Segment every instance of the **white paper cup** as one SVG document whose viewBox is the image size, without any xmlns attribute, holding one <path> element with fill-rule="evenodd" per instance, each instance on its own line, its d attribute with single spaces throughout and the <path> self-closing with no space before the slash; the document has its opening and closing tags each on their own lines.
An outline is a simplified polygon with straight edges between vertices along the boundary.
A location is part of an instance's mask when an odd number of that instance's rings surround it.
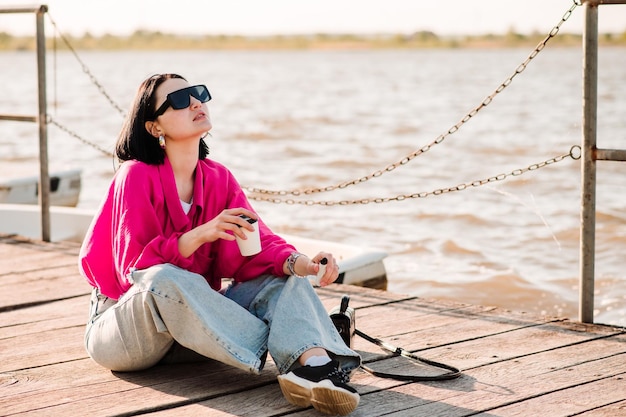
<svg viewBox="0 0 626 417">
<path fill-rule="evenodd" d="M 236 235 L 236 241 L 242 256 L 251 256 L 257 254 L 261 251 L 261 247 L 259 229 L 257 220 L 242 215 L 241 217 L 243 218 L 254 227 L 254 231 L 250 231 L 242 228 L 242 230 L 247 238 L 245 240 L 240 238 Z"/>
</svg>

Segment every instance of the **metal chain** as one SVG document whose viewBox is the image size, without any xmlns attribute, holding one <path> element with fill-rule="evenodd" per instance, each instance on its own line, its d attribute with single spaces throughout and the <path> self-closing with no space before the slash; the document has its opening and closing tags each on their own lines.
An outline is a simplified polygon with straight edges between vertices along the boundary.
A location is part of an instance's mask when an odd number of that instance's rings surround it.
<svg viewBox="0 0 626 417">
<path fill-rule="evenodd" d="M 61 130 L 65 132 L 71 136 L 87 145 L 92 147 L 109 157 L 114 156 L 113 152 L 108 151 L 93 143 L 83 138 L 73 131 L 66 127 L 62 125 L 55 120 L 48 113 L 47 118 L 47 124 L 52 124 L 56 126 Z"/>
<path fill-rule="evenodd" d="M 502 181 L 511 176 L 518 176 L 530 171 L 534 171 L 538 169 L 561 161 L 570 156 L 574 160 L 580 159 L 581 155 L 581 147 L 578 145 L 573 145 L 567 154 L 554 157 L 539 163 L 532 164 L 525 168 L 516 169 L 508 173 L 503 173 L 483 179 L 473 181 L 446 188 L 437 189 L 429 192 L 422 192 L 410 194 L 400 194 L 393 197 L 373 198 L 366 198 L 354 200 L 326 201 L 305 200 L 283 199 L 274 197 L 258 196 L 247 196 L 250 200 L 270 202 L 278 204 L 305 205 L 309 206 L 318 205 L 324 206 L 347 205 L 362 205 L 372 203 L 385 203 L 395 201 L 402 201 L 410 199 L 424 198 L 433 195 L 440 195 L 452 192 L 465 190 L 471 187 L 478 187 L 490 183 L 498 181 Z"/>
<path fill-rule="evenodd" d="M 527 58 L 516 68 L 514 72 L 477 106 L 468 113 L 458 122 L 430 143 L 411 153 L 400 160 L 370 174 L 359 178 L 332 185 L 319 188 L 315 188 L 284 190 L 271 190 L 244 186 L 244 189 L 252 193 L 268 195 L 278 195 L 283 196 L 288 195 L 299 196 L 332 191 L 363 183 L 377 177 L 394 170 L 399 167 L 408 163 L 418 156 L 425 153 L 435 146 L 442 143 L 448 136 L 456 132 L 467 122 L 481 110 L 491 103 L 497 94 L 501 93 L 505 88 L 509 86 L 515 77 L 526 69 L 531 60 L 535 58 L 543 49 L 549 40 L 556 36 L 559 31 L 562 24 L 569 19 L 574 9 L 580 5 L 581 0 L 573 0 L 573 4 L 570 8 L 563 16 L 561 20 L 539 44 L 535 48 Z"/>
<path fill-rule="evenodd" d="M 581 146 L 575 145 L 570 148 L 570 153 L 551 158 L 542 162 L 529 165 L 528 167 L 514 170 L 509 173 L 504 173 L 483 179 L 461 184 L 451 187 L 425 192 L 410 194 L 402 194 L 394 197 L 376 198 L 369 198 L 356 200 L 322 201 L 284 199 L 272 197 L 249 195 L 248 198 L 255 201 L 263 201 L 277 204 L 281 203 L 295 205 L 320 205 L 325 206 L 367 204 L 371 203 L 384 203 L 394 201 L 400 201 L 417 198 L 424 198 L 430 195 L 439 195 L 455 191 L 460 191 L 472 187 L 476 187 L 497 181 L 501 181 L 511 176 L 518 176 L 529 171 L 533 171 L 563 160 L 568 156 L 577 161 L 581 156 Z M 48 114 L 46 123 L 54 125 L 71 136 L 99 151 L 107 157 L 114 157 L 114 154 L 83 138 L 73 131 L 59 123 Z"/>
<path fill-rule="evenodd" d="M 56 23 L 52 18 L 48 11 L 47 15 L 50 21 L 54 27 L 56 32 L 63 41 L 68 48 L 82 67 L 83 72 L 90 78 L 93 84 L 97 87 L 100 92 L 119 113 L 124 117 L 126 116 L 126 112 L 116 103 L 106 91 L 83 61 L 80 58 L 77 53 L 71 45 L 67 39 L 59 29 Z"/>
</svg>

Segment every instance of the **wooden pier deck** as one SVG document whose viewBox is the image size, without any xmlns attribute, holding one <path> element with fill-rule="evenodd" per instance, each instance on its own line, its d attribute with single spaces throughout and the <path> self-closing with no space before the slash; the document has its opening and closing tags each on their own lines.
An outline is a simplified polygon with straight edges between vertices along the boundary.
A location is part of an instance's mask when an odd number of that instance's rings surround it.
<svg viewBox="0 0 626 417">
<path fill-rule="evenodd" d="M 350 286 L 334 285 L 317 291 L 328 309 L 338 304 L 343 293 L 351 295 L 351 305 L 357 309 L 357 328 L 425 358 L 451 364 L 464 370 L 460 378 L 448 381 L 414 383 L 379 378 L 359 370 L 351 380 L 361 395 L 361 403 L 352 416 L 607 416 L 626 416 L 626 329 L 599 325 L 586 325 L 559 318 L 538 317 L 491 307 L 437 301 Z M 320 416 L 315 410 L 295 407 L 285 401 L 276 382 L 276 368 L 270 360 L 260 376 L 255 376 L 212 362 L 177 365 L 161 365 L 146 371 L 133 373 L 114 373 L 100 367 L 88 358 L 83 347 L 83 335 L 87 314 L 90 289 L 79 275 L 76 266 L 77 245 L 72 243 L 47 243 L 0 235 L 0 416 L 126 416 L 147 414 L 157 416 Z M 428 371 L 389 354 L 357 336 L 355 346 L 369 366 L 378 370 L 423 372 Z"/>
</svg>

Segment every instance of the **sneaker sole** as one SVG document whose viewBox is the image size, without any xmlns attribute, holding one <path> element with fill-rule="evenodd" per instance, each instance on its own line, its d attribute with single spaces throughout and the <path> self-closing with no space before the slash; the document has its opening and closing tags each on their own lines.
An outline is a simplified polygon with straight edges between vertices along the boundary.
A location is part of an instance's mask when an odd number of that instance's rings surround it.
<svg viewBox="0 0 626 417">
<path fill-rule="evenodd" d="M 336 387 L 330 381 L 326 380 L 321 382 L 315 387 L 311 389 L 312 394 L 311 403 L 316 410 L 326 414 L 332 414 L 347 415 L 356 409 L 359 403 L 360 398 L 358 394 L 347 391 Z"/>
<path fill-rule="evenodd" d="M 311 406 L 311 399 L 312 395 L 311 390 L 293 381 L 282 375 L 278 377 L 278 381 L 282 392 L 287 401 L 295 405 L 302 407 L 306 407 Z"/>
<path fill-rule="evenodd" d="M 278 379 L 281 390 L 285 398 L 292 404 L 302 407 L 312 406 L 317 410 L 325 414 L 334 415 L 347 415 L 356 409 L 359 403 L 360 398 L 358 394 L 349 392 L 335 386 L 328 380 L 315 384 L 315 387 L 309 389 L 308 386 L 312 384 L 308 381 L 298 377 L 293 378 L 299 382 L 294 382 L 285 375 L 280 375 Z"/>
</svg>

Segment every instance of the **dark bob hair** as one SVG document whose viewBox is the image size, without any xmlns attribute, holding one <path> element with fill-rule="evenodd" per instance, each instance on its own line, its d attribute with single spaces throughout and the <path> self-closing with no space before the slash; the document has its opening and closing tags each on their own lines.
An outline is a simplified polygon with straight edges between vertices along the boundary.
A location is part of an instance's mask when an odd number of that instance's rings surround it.
<svg viewBox="0 0 626 417">
<path fill-rule="evenodd" d="M 157 139 L 148 132 L 145 126 L 145 122 L 155 120 L 154 115 L 156 110 L 155 95 L 157 88 L 166 80 L 175 78 L 187 80 L 178 74 L 156 74 L 142 82 L 131 105 L 130 111 L 121 129 L 116 145 L 116 156 L 121 161 L 136 160 L 153 165 L 160 165 L 164 163 L 165 152 L 160 146 Z M 199 151 L 199 159 L 205 159 L 210 152 L 204 140 L 200 138 Z"/>
</svg>

